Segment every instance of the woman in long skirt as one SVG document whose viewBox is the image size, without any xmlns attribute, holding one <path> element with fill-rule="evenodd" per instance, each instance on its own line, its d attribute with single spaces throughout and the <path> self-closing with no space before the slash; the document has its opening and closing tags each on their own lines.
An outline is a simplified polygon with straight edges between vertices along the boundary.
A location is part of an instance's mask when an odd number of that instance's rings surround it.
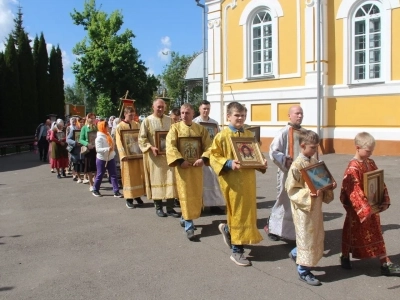
<svg viewBox="0 0 400 300">
<path fill-rule="evenodd" d="M 68 152 L 66 148 L 67 146 L 65 132 L 63 131 L 64 123 L 61 119 L 57 119 L 56 126 L 51 130 L 50 135 L 51 147 L 52 147 L 50 163 L 51 164 L 51 168 L 56 169 L 57 173 L 57 178 L 61 178 L 61 174 L 66 178 L 65 168 L 67 168 L 69 163 L 68 158 Z"/>
</svg>

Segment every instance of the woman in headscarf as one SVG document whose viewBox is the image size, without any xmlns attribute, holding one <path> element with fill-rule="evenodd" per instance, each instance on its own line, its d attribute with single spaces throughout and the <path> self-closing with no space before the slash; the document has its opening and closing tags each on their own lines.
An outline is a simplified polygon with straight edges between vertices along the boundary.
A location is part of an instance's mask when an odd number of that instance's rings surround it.
<svg viewBox="0 0 400 300">
<path fill-rule="evenodd" d="M 93 134 L 90 133 L 97 132 L 97 128 L 95 124 L 96 117 L 94 113 L 89 113 L 86 118 L 86 124 L 82 127 L 79 140 L 79 143 L 83 146 L 87 147 L 89 151 L 85 154 L 84 159 L 84 171 L 88 178 L 90 187 L 89 188 L 90 191 L 93 191 L 93 175 L 96 171 L 96 152 L 94 140 L 91 138 Z"/>
<path fill-rule="evenodd" d="M 64 130 L 63 132 L 64 126 L 64 122 L 60 119 L 56 120 L 56 124 L 51 131 L 50 134 L 51 147 L 52 147 L 50 163 L 51 164 L 51 168 L 55 168 L 57 172 L 57 178 L 61 178 L 60 171 L 64 177 L 66 177 L 65 168 L 69 167 L 68 166 L 68 152 L 66 148 L 67 144 L 66 143 L 66 138 Z"/>
<path fill-rule="evenodd" d="M 113 122 L 111 132 L 111 136 L 113 139 L 114 144 L 116 143 L 115 138 L 116 131 L 117 127 L 121 120 L 120 118 L 115 118 Z M 120 162 L 118 150 L 115 146 L 116 157 L 115 155 L 116 166 L 119 167 Z"/>
<path fill-rule="evenodd" d="M 115 154 L 115 145 L 111 136 L 108 131 L 108 121 L 100 121 L 97 126 L 98 128 L 97 136 L 95 142 L 97 154 L 96 159 L 97 172 L 92 193 L 95 197 L 100 197 L 102 196 L 99 191 L 102 180 L 105 173 L 107 169 L 107 171 L 113 187 L 114 197 L 121 198 L 123 197 L 119 190 L 118 182 L 116 173 Z"/>
<path fill-rule="evenodd" d="M 81 145 L 78 140 L 77 142 L 75 139 L 75 133 L 73 133 L 77 130 L 80 130 L 79 123 L 77 118 L 74 117 L 70 119 L 71 123 L 69 133 L 67 136 L 67 142 L 70 147 L 72 147 L 72 151 L 70 151 L 70 156 L 73 166 L 73 180 L 78 182 L 76 183 L 82 183 L 83 181 L 80 174 L 84 172 L 84 155 L 81 155 Z"/>
</svg>

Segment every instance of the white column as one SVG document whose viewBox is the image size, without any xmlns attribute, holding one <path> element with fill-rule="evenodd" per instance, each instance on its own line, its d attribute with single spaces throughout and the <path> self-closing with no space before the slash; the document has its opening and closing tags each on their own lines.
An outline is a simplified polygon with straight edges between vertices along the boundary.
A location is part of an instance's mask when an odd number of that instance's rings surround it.
<svg viewBox="0 0 400 300">
<path fill-rule="evenodd" d="M 210 117 L 220 121 L 221 110 L 222 90 L 221 83 L 222 85 L 222 44 L 221 7 L 222 0 L 214 0 L 216 1 L 206 2 L 208 9 L 207 25 L 208 33 L 207 61 L 208 65 L 208 87 L 207 100 L 211 102 L 212 108 L 210 115 Z"/>
</svg>

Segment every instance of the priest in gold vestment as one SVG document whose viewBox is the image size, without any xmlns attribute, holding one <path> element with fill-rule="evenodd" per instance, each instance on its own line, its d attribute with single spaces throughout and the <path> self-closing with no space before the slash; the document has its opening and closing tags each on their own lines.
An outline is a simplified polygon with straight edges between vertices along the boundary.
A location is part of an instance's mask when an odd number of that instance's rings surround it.
<svg viewBox="0 0 400 300">
<path fill-rule="evenodd" d="M 253 138 L 253 133 L 242 128 L 245 120 L 245 109 L 239 102 L 231 102 L 227 108 L 227 115 L 230 125 L 217 134 L 214 138 L 210 153 L 210 165 L 218 176 L 220 187 L 226 203 L 227 211 L 227 224 L 221 223 L 219 229 L 223 236 L 225 244 L 233 250 L 230 259 L 240 266 L 247 266 L 251 264 L 244 254 L 244 245 L 249 244 L 257 244 L 263 239 L 257 227 L 256 186 L 256 178 L 255 169 L 241 168 L 240 161 L 236 160 L 230 142 L 231 137 L 249 137 Z M 265 167 L 258 170 L 265 174 L 267 161 L 264 159 Z"/>
<path fill-rule="evenodd" d="M 209 162 L 209 149 L 211 142 L 207 129 L 203 126 L 192 122 L 194 115 L 194 110 L 191 104 L 185 103 L 181 108 L 181 122 L 173 124 L 167 136 L 166 146 L 167 148 L 167 160 L 169 167 L 174 165 L 178 196 L 180 203 L 182 214 L 181 224 L 184 225 L 188 240 L 194 240 L 194 227 L 193 220 L 199 218 L 202 210 L 203 176 L 203 164 Z M 201 147 L 199 151 L 192 146 L 185 151 L 182 149 L 178 150 L 178 143 L 181 137 L 201 137 Z M 192 154 L 197 153 L 197 159 L 192 162 L 187 161 L 190 158 L 183 156 L 189 152 Z"/>
<path fill-rule="evenodd" d="M 174 200 L 177 196 L 176 189 L 176 185 L 174 175 L 174 168 L 168 166 L 165 153 L 161 155 L 162 149 L 157 149 L 156 138 L 156 131 L 168 131 L 174 122 L 169 116 L 164 115 L 165 107 L 165 102 L 161 99 L 156 99 L 153 103 L 153 114 L 144 119 L 141 125 L 139 136 L 139 145 L 143 155 L 144 171 L 146 187 L 146 192 L 147 198 L 153 200 L 156 210 L 156 214 L 160 217 L 172 216 L 176 218 L 180 216 L 174 209 Z M 162 199 L 166 200 L 166 214 L 163 210 L 162 203 Z M 163 144 L 162 140 L 159 145 Z"/>
<path fill-rule="evenodd" d="M 320 283 L 311 272 L 309 268 L 316 265 L 323 255 L 324 247 L 324 229 L 323 220 L 322 203 L 330 203 L 334 198 L 333 189 L 337 186 L 334 182 L 332 189 L 322 190 L 318 190 L 316 194 L 312 194 L 302 175 L 301 170 L 306 167 L 318 163 L 318 160 L 313 157 L 318 148 L 319 138 L 317 134 L 310 130 L 305 130 L 300 134 L 299 143 L 300 141 L 301 152 L 291 165 L 285 185 L 291 204 L 292 214 L 295 227 L 296 237 L 296 247 L 291 251 L 289 255 L 297 264 L 297 269 L 300 279 L 310 285 L 319 285 Z"/>
<path fill-rule="evenodd" d="M 119 124 L 116 130 L 116 144 L 118 149 L 120 160 L 121 176 L 123 188 L 123 194 L 126 199 L 126 206 L 129 208 L 135 208 L 133 202 L 134 198 L 140 206 L 143 202 L 140 197 L 145 194 L 145 190 L 143 164 L 143 158 L 135 159 L 128 159 L 127 154 L 124 148 L 121 132 L 122 130 L 137 129 L 140 127 L 139 123 L 134 121 L 135 110 L 131 105 L 124 108 L 124 119 Z"/>
</svg>

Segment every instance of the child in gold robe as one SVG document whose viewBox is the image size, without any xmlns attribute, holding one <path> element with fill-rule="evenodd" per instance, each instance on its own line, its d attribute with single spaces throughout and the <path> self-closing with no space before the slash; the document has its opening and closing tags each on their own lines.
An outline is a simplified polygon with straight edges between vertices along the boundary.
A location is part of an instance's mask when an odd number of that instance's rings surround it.
<svg viewBox="0 0 400 300">
<path fill-rule="evenodd" d="M 263 239 L 257 228 L 256 195 L 256 178 L 254 169 L 244 169 L 240 167 L 240 162 L 234 159 L 233 149 L 231 148 L 230 141 L 230 137 L 253 137 L 252 131 L 243 130 L 243 124 L 245 120 L 245 109 L 239 102 L 231 102 L 227 108 L 227 115 L 230 123 L 229 126 L 216 135 L 211 146 L 210 165 L 218 176 L 219 183 L 226 202 L 227 212 L 227 224 L 223 223 L 219 224 L 219 229 L 223 236 L 225 244 L 233 250 L 230 259 L 240 266 L 247 266 L 251 264 L 244 254 L 244 245 L 249 244 L 257 244 Z M 264 173 L 267 167 L 267 162 L 264 158 L 265 167 L 259 170 Z"/>
<path fill-rule="evenodd" d="M 314 286 L 320 285 L 320 281 L 311 273 L 310 268 L 316 265 L 323 255 L 324 245 L 324 230 L 323 221 L 322 202 L 329 203 L 334 199 L 333 190 L 337 185 L 334 181 L 332 188 L 324 191 L 317 190 L 316 195 L 311 192 L 302 175 L 301 170 L 306 167 L 318 163 L 318 160 L 313 157 L 318 149 L 319 137 L 316 133 L 310 130 L 306 130 L 300 134 L 299 144 L 300 142 L 301 152 L 291 165 L 285 185 L 291 204 L 292 213 L 296 234 L 296 247 L 289 253 L 289 257 L 297 264 L 297 269 L 300 280 Z"/>
</svg>

